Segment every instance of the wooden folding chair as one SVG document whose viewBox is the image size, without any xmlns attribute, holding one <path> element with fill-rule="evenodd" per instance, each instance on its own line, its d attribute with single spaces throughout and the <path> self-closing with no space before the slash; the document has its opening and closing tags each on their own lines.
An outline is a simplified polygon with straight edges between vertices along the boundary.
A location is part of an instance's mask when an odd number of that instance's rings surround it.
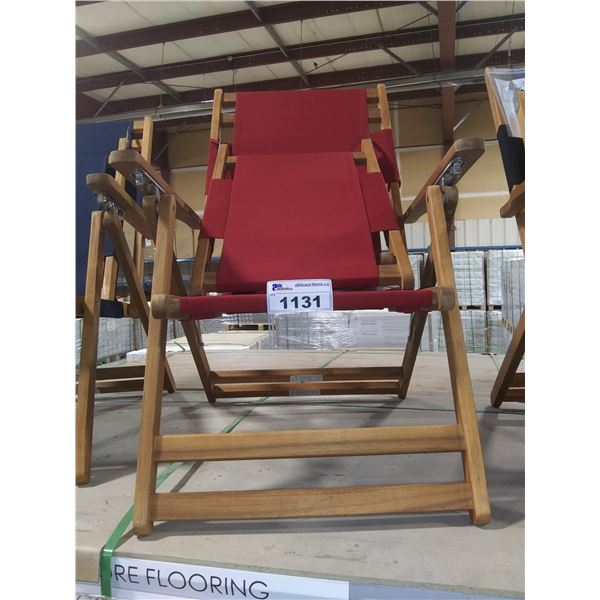
<svg viewBox="0 0 600 600">
<path fill-rule="evenodd" d="M 151 202 L 146 202 L 146 212 L 138 205 L 125 186 L 125 178 L 120 174 L 113 175 L 104 171 L 108 155 L 115 147 L 117 140 L 115 134 L 128 132 L 126 136 L 118 138 L 118 148 L 123 150 L 130 148 L 150 161 L 153 131 L 152 117 L 147 117 L 142 121 L 92 126 L 91 130 L 80 131 L 85 140 L 78 145 L 78 220 L 85 226 L 84 215 L 87 206 L 102 210 L 92 210 L 89 232 L 80 232 L 88 236 L 87 261 L 84 254 L 78 257 L 78 263 L 87 263 L 84 282 L 84 296 L 78 297 L 77 316 L 83 317 L 80 362 L 78 376 L 76 426 L 76 482 L 82 485 L 90 480 L 91 466 L 94 397 L 96 392 L 142 391 L 145 366 L 132 365 L 97 369 L 99 326 L 100 317 L 138 317 L 147 334 L 149 309 L 143 286 L 144 264 L 143 248 L 145 239 L 155 239 L 156 217 L 152 215 Z M 117 274 L 119 269 L 124 273 L 130 296 L 128 303 L 116 300 Z M 123 230 L 123 221 L 128 222 L 134 229 L 133 256 L 130 251 Z M 175 390 L 175 381 L 166 362 L 164 387 L 170 392 Z M 84 142 L 91 138 L 94 149 L 90 150 Z M 99 173 L 89 173 L 87 169 L 103 170 Z M 80 235 L 80 245 L 87 240 L 84 235 Z"/>
<path fill-rule="evenodd" d="M 193 296 L 183 297 L 172 289 L 173 263 L 171 259 L 176 220 L 185 217 L 184 203 L 146 161 L 131 151 L 112 152 L 108 162 L 132 181 L 143 176 L 161 187 L 147 359 L 138 454 L 133 530 L 138 536 L 151 533 L 154 521 L 275 518 L 467 510 L 476 525 L 489 522 L 490 511 L 484 467 L 451 261 L 444 208 L 445 191 L 438 185 L 427 186 L 422 202 L 427 215 L 432 237 L 430 262 L 439 285 L 413 290 L 413 280 L 405 266 L 406 246 L 402 233 L 399 189 L 387 190 L 373 139 L 368 130 L 369 104 L 379 112 L 379 123 L 390 125 L 384 86 L 376 90 L 316 90 L 293 92 L 215 94 L 212 134 L 217 144 L 209 170 L 211 177 L 192 278 Z M 267 312 L 266 283 L 272 279 L 331 278 L 335 310 L 388 308 L 403 312 L 442 311 L 457 422 L 453 425 L 281 431 L 223 434 L 161 435 L 160 420 L 167 319 L 174 318 L 186 323 L 228 312 Z M 463 456 L 464 478 L 457 482 L 229 492 L 183 493 L 155 493 L 157 464 L 169 461 L 230 460 L 421 453 L 458 451 Z M 398 393 L 402 375 L 401 367 L 288 369 L 212 371 L 201 347 L 202 367 L 199 371 L 208 400 L 236 397 L 287 395 L 290 390 L 331 394 Z M 225 120 L 234 126 L 232 145 L 220 144 L 214 135 Z M 225 240 L 217 272 L 210 260 L 215 239 Z M 391 252 L 384 261 L 377 242 L 385 231 Z M 318 375 L 319 381 L 294 382 L 297 375 Z M 235 107 L 235 115 L 221 113 L 223 105 Z"/>
<path fill-rule="evenodd" d="M 503 218 L 515 217 L 523 252 L 525 252 L 525 110 L 524 69 L 496 68 L 486 68 L 485 78 L 488 95 L 510 194 L 509 199 L 500 209 L 500 213 Z M 500 368 L 491 393 L 491 404 L 498 409 L 504 401 L 525 402 L 525 372 L 517 372 L 525 351 L 525 311 L 523 310 Z"/>
</svg>

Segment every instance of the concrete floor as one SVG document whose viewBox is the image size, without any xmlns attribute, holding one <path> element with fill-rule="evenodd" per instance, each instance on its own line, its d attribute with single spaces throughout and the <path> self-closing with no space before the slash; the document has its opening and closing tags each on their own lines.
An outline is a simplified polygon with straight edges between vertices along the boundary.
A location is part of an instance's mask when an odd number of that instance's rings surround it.
<svg viewBox="0 0 600 600">
<path fill-rule="evenodd" d="M 500 412 L 489 407 L 489 394 L 498 370 L 492 358 L 486 355 L 469 355 L 492 507 L 492 523 L 480 528 L 471 525 L 467 514 L 396 515 L 375 517 L 213 522 L 174 522 L 157 524 L 153 534 L 141 540 L 128 533 L 115 555 L 163 560 L 395 586 L 409 586 L 516 597 L 524 595 L 524 416 L 522 405 L 508 404 Z M 459 456 L 454 454 L 225 462 L 182 465 L 162 486 L 160 491 L 194 491 L 352 485 L 430 481 L 448 481 L 463 477 Z M 235 431 L 454 423 L 446 356 L 438 353 L 422 353 L 418 357 L 408 397 L 402 404 L 393 396 L 273 398 L 256 407 L 237 426 Z M 77 581 L 97 582 L 99 551 L 133 501 L 140 394 L 102 395 L 96 401 L 92 482 L 77 490 Z M 179 391 L 164 398 L 161 433 L 218 432 L 249 409 L 256 399 L 226 400 L 209 407 L 188 351 L 169 358 Z M 399 365 L 403 353 L 390 350 L 308 351 L 263 350 L 259 351 L 208 351 L 212 369 L 318 366 L 335 357 L 332 366 Z"/>
</svg>

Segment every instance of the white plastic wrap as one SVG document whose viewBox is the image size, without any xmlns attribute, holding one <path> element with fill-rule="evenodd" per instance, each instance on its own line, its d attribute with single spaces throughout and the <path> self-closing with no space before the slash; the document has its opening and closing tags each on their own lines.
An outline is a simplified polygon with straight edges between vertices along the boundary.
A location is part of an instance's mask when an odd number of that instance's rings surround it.
<svg viewBox="0 0 600 600">
<path fill-rule="evenodd" d="M 517 325 L 519 321 L 521 313 L 525 306 L 525 259 L 514 259 L 505 262 L 502 267 L 502 277 L 504 304 L 502 309 L 503 319 L 506 325 L 510 329 L 514 329 Z"/>
<path fill-rule="evenodd" d="M 503 250 L 490 250 L 485 252 L 486 281 L 487 293 L 487 302 L 488 306 L 502 306 L 504 302 L 502 280 L 502 265 L 508 261 L 523 257 L 523 251 L 520 249 L 515 249 L 509 250 L 505 249 Z"/>
<path fill-rule="evenodd" d="M 409 333 L 411 315 L 383 310 L 357 310 L 351 311 L 296 313 L 274 315 L 273 344 L 275 348 L 294 349 L 382 348 L 405 348 Z M 426 335 L 424 337 L 424 350 L 428 345 Z"/>
<path fill-rule="evenodd" d="M 487 310 L 487 330 L 486 334 L 487 342 L 487 353 L 496 354 L 504 354 L 507 348 L 510 335 L 504 326 L 502 318 L 502 310 Z"/>
<path fill-rule="evenodd" d="M 451 253 L 454 273 L 456 282 L 457 293 L 459 305 L 463 307 L 471 306 L 484 307 L 486 303 L 484 268 L 484 251 L 458 251 Z"/>
<path fill-rule="evenodd" d="M 126 317 L 122 318 L 107 318 L 101 317 L 99 321 L 97 356 L 97 362 L 101 363 L 110 359 L 117 360 L 122 358 L 132 351 L 147 348 L 147 338 L 140 320 Z M 82 340 L 83 319 L 76 319 L 76 366 L 79 366 Z M 167 339 L 173 339 L 184 335 L 182 326 L 179 321 L 169 321 L 167 327 Z"/>
<path fill-rule="evenodd" d="M 461 321 L 464 334 L 466 350 L 470 353 L 486 353 L 486 310 L 470 309 L 470 310 L 460 310 Z M 431 346 L 431 351 L 436 352 L 446 352 L 446 347 L 441 314 L 438 312 L 431 312 L 428 317 Z"/>
<path fill-rule="evenodd" d="M 525 72 L 524 68 L 493 67 L 486 69 L 487 73 L 491 80 L 494 93 L 499 101 L 499 105 L 504 117 L 509 133 L 513 137 L 523 137 L 518 117 L 519 103 L 517 93 L 525 90 Z"/>
<path fill-rule="evenodd" d="M 82 325 L 82 318 L 76 318 L 75 321 L 75 361 L 77 366 L 79 366 L 80 362 L 81 343 Z"/>
<path fill-rule="evenodd" d="M 411 266 L 413 270 L 415 283 L 414 284 L 415 289 L 419 288 L 421 284 L 421 277 L 423 269 L 424 263 L 424 258 L 423 254 L 409 254 L 409 258 Z"/>
</svg>

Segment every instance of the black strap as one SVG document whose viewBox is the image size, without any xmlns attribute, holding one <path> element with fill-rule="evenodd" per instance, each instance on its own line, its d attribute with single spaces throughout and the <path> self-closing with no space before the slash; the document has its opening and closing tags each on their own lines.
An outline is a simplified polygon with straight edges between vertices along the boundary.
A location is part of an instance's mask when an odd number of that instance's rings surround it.
<svg viewBox="0 0 600 600">
<path fill-rule="evenodd" d="M 509 190 L 515 185 L 522 183 L 525 179 L 525 149 L 523 139 L 510 136 L 506 125 L 502 124 L 498 129 L 497 136 Z"/>
</svg>

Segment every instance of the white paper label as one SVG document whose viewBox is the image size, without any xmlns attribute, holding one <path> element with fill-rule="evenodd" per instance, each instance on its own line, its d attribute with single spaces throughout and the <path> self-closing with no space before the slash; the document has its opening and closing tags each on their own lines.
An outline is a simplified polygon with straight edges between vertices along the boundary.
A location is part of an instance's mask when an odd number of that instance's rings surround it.
<svg viewBox="0 0 600 600">
<path fill-rule="evenodd" d="M 333 311 L 332 281 L 327 279 L 319 279 L 317 280 L 290 280 L 268 281 L 266 289 L 268 313 L 293 312 L 324 311 Z"/>
<path fill-rule="evenodd" d="M 112 557 L 111 581 L 114 598 L 167 598 L 214 600 L 219 599 L 244 600 L 349 600 L 349 582 L 344 582 L 220 568 L 122 557 Z"/>
</svg>

